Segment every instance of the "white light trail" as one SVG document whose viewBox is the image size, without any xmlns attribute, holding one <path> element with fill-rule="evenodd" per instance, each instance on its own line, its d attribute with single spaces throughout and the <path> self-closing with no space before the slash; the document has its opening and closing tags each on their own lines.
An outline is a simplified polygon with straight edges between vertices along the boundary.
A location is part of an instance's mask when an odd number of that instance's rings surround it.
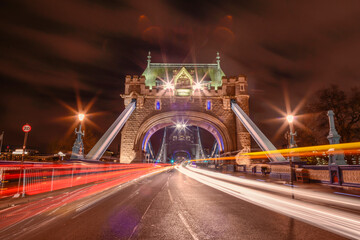
<svg viewBox="0 0 360 240">
<path fill-rule="evenodd" d="M 268 209 L 308 223 L 338 234 L 351 238 L 360 239 L 360 217 L 355 214 L 327 207 L 296 200 L 274 194 L 252 189 L 227 182 L 194 172 L 195 170 L 204 171 L 200 173 L 208 172 L 207 171 L 196 169 L 191 171 L 182 167 L 176 168 L 182 173 L 204 184 L 248 202 L 255 204 Z M 206 175 L 213 175 L 213 177 L 218 177 L 218 173 L 209 172 Z M 264 186 L 268 184 L 263 182 L 255 182 Z M 353 206 L 351 202 L 348 206 Z M 347 201 L 344 196 L 343 200 Z"/>
<path fill-rule="evenodd" d="M 212 177 L 241 184 L 250 187 L 254 187 L 263 190 L 271 191 L 276 193 L 287 194 L 290 196 L 293 193 L 297 199 L 298 198 L 321 202 L 328 205 L 334 205 L 353 209 L 360 210 L 360 203 L 359 199 L 355 199 L 338 195 L 334 195 L 324 192 L 316 192 L 308 189 L 294 188 L 289 188 L 288 186 L 284 186 L 268 182 L 260 182 L 255 180 L 240 178 L 235 176 L 227 175 L 210 171 L 202 170 L 204 169 L 193 168 L 192 171 L 196 172 Z"/>
</svg>

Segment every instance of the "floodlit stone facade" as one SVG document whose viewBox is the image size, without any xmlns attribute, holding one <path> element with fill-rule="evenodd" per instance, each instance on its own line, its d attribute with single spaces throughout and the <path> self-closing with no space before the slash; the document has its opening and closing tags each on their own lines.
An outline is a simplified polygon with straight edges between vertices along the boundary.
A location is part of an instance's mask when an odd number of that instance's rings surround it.
<svg viewBox="0 0 360 240">
<path fill-rule="evenodd" d="M 120 163 L 143 162 L 146 145 L 153 133 L 162 128 L 173 125 L 178 121 L 185 121 L 189 125 L 197 126 L 208 130 L 218 142 L 220 151 L 224 153 L 229 153 L 237 150 L 250 151 L 250 135 L 235 115 L 231 109 L 231 101 L 235 101 L 249 115 L 249 100 L 247 79 L 243 76 L 233 77 L 226 77 L 220 67 L 220 59 L 218 55 L 216 64 L 184 64 L 152 63 L 149 55 L 147 68 L 141 76 L 125 76 L 125 92 L 122 96 L 126 107 L 132 99 L 136 99 L 136 108 L 121 131 L 121 148 Z"/>
</svg>

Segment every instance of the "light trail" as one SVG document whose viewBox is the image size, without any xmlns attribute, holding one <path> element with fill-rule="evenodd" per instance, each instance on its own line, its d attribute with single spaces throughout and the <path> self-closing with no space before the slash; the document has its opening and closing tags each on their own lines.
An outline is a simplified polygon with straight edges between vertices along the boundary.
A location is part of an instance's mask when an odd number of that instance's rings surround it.
<svg viewBox="0 0 360 240">
<path fill-rule="evenodd" d="M 360 239 L 360 219 L 359 215 L 338 210 L 327 207 L 300 201 L 296 199 L 291 199 L 287 197 L 280 196 L 275 193 L 269 193 L 241 186 L 214 178 L 219 176 L 211 172 L 207 173 L 207 175 L 199 174 L 205 172 L 196 168 L 197 172 L 188 170 L 181 165 L 178 170 L 182 173 L 204 184 L 221 191 L 248 202 L 291 217 L 319 227 L 343 236 L 356 239 Z M 343 201 L 347 202 L 349 206 L 355 207 L 356 203 L 349 201 L 343 196 Z M 269 183 L 259 182 L 255 182 L 265 187 Z M 338 199 L 332 201 L 337 202 Z M 212 175 L 214 177 L 208 177 Z"/>
<path fill-rule="evenodd" d="M 81 185 L 106 180 L 112 179 L 131 174 L 135 174 L 142 171 L 152 170 L 168 166 L 170 164 L 77 164 L 6 164 L 0 165 L 2 174 L 0 175 L 1 181 L 0 198 L 10 197 L 17 193 L 23 193 L 27 195 L 33 195 Z"/>
<path fill-rule="evenodd" d="M 239 178 L 235 176 L 227 175 L 220 173 L 194 168 L 190 170 L 210 177 L 232 182 L 244 185 L 248 187 L 252 187 L 257 188 L 261 190 L 271 191 L 277 194 L 281 193 L 282 194 L 291 196 L 292 192 L 298 198 L 321 202 L 328 205 L 332 204 L 337 206 L 349 208 L 356 210 L 360 210 L 360 202 L 358 199 L 348 198 L 344 198 L 344 197 L 321 192 L 317 192 L 307 189 L 303 189 L 299 188 L 293 189 L 289 188 L 289 187 L 276 184 L 269 182 L 265 182 L 265 180 L 261 179 L 252 180 L 250 179 Z M 289 183 L 288 186 L 292 186 Z"/>
<path fill-rule="evenodd" d="M 360 142 L 354 142 L 352 143 L 331 144 L 325 145 L 311 146 L 305 147 L 291 148 L 269 151 L 263 151 L 246 153 L 242 153 L 237 156 L 224 157 L 214 158 L 198 159 L 190 160 L 188 161 L 203 161 L 208 160 L 206 161 L 219 160 L 233 160 L 237 158 L 246 157 L 252 159 L 267 158 L 272 155 L 277 156 L 279 153 L 285 157 L 297 156 L 301 157 L 314 156 L 319 156 L 333 154 L 360 154 Z"/>
<path fill-rule="evenodd" d="M 75 201 L 83 199 L 90 196 L 94 196 L 97 194 L 101 194 L 105 191 L 117 187 L 121 186 L 126 183 L 137 180 L 171 169 L 173 166 L 168 166 L 137 169 L 136 169 L 126 174 L 118 174 L 118 176 L 113 178 L 107 178 L 102 182 L 98 182 L 89 186 L 88 185 L 76 190 L 72 190 L 66 193 L 60 193 L 49 198 L 45 198 L 35 201 L 4 209 L 0 211 L 0 233 L 5 231 L 10 227 L 29 218 L 39 215 L 45 212 L 49 214 L 54 213 L 57 209 Z M 90 199 L 83 208 L 75 205 L 73 210 L 77 212 L 84 210 L 91 205 L 97 203 Z"/>
</svg>

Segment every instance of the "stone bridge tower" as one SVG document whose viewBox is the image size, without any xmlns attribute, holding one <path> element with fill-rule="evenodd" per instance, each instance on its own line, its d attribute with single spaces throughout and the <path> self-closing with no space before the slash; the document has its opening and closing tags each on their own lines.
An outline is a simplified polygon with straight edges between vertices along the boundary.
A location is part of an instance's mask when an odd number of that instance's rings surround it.
<svg viewBox="0 0 360 240">
<path fill-rule="evenodd" d="M 218 143 L 220 152 L 226 155 L 234 155 L 232 151 L 250 151 L 250 135 L 235 115 L 231 109 L 231 101 L 236 101 L 245 112 L 249 114 L 248 100 L 249 100 L 247 80 L 244 76 L 232 77 L 226 77 L 220 66 L 220 57 L 217 53 L 217 63 L 202 64 L 182 63 L 152 63 L 149 52 L 147 67 L 141 76 L 126 76 L 125 83 L 125 93 L 121 95 L 126 107 L 132 99 L 136 99 L 136 108 L 121 131 L 121 146 L 120 163 L 140 162 L 144 159 L 147 143 L 152 135 L 157 131 L 168 126 L 172 126 L 179 121 L 185 121 L 188 125 L 200 127 L 210 132 Z"/>
</svg>

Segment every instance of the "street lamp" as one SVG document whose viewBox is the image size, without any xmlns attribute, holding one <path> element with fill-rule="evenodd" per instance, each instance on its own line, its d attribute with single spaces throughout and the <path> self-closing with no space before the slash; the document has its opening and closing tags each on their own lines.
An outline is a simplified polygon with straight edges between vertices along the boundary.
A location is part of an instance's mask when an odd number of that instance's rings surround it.
<svg viewBox="0 0 360 240">
<path fill-rule="evenodd" d="M 187 123 L 176 123 L 175 127 L 177 128 L 175 129 L 182 130 L 180 129 L 185 129 L 187 125 L 185 124 Z"/>
<path fill-rule="evenodd" d="M 289 124 L 289 128 L 290 132 L 289 137 L 289 148 L 293 148 L 296 147 L 295 137 L 294 139 L 295 135 L 296 137 L 296 132 L 294 130 L 293 122 L 295 118 L 293 115 L 287 115 L 286 118 Z"/>
<path fill-rule="evenodd" d="M 196 90 L 202 90 L 202 86 L 201 82 L 195 82 L 194 86 L 193 84 L 193 89 Z"/>
<path fill-rule="evenodd" d="M 81 124 L 85 117 L 85 114 L 81 113 L 79 113 L 78 116 L 79 122 L 80 120 L 79 126 L 79 130 L 75 129 L 76 139 L 73 146 L 72 150 L 72 154 L 70 159 L 84 159 L 84 148 L 83 141 L 82 137 L 86 134 L 85 133 L 84 131 L 81 131 L 82 124 Z"/>
<path fill-rule="evenodd" d="M 292 115 L 287 115 L 287 117 L 286 118 L 289 123 L 292 123 L 294 119 L 294 116 Z"/>
<path fill-rule="evenodd" d="M 165 85 L 165 90 L 174 90 L 174 85 L 170 82 L 166 82 Z"/>
<path fill-rule="evenodd" d="M 79 115 L 78 113 L 78 118 L 81 123 L 84 119 L 85 117 L 85 115 L 84 114 L 80 113 Z"/>
<path fill-rule="evenodd" d="M 289 138 L 289 148 L 293 148 L 296 147 L 296 143 L 294 137 L 296 136 L 296 132 L 294 132 L 294 125 L 293 127 L 294 116 L 292 115 L 287 115 L 286 118 L 289 124 L 289 131 L 290 129 L 288 140 Z M 292 155 L 289 159 L 290 171 L 290 183 L 292 188 L 293 188 L 293 184 L 294 180 L 293 173 L 294 169 L 293 168 L 293 162 L 294 158 Z M 294 195 L 292 190 L 292 199 L 294 199 Z"/>
</svg>

